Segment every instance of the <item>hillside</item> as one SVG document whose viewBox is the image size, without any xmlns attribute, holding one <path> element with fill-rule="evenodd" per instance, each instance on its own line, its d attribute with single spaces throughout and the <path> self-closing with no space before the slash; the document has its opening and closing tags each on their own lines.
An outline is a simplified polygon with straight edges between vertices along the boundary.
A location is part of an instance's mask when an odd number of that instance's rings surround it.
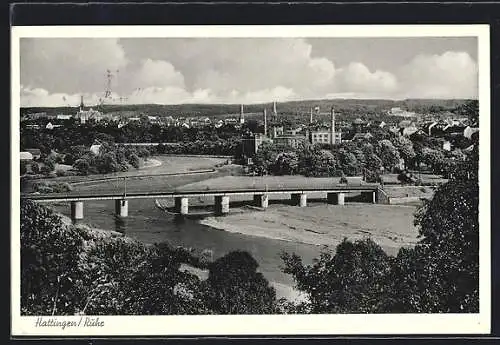
<svg viewBox="0 0 500 345">
<path fill-rule="evenodd" d="M 330 100 L 323 99 L 321 100 L 306 100 L 277 103 L 278 114 L 289 115 L 305 115 L 309 114 L 310 109 L 319 106 L 322 113 L 328 112 L 332 105 L 336 110 L 336 112 L 348 118 L 352 116 L 362 117 L 367 116 L 371 117 L 384 114 L 392 107 L 400 107 L 407 110 L 422 113 L 430 112 L 435 113 L 451 111 L 466 100 L 446 100 L 424 99 L 390 100 L 339 99 Z M 105 105 L 100 108 L 101 111 L 127 117 L 142 114 L 147 115 L 170 116 L 188 116 L 192 117 L 203 116 L 215 116 L 234 115 L 239 113 L 240 104 L 181 104 L 173 105 L 141 104 L 139 105 Z M 77 107 L 26 107 L 21 109 L 21 115 L 44 112 L 48 115 L 65 114 L 72 114 L 77 111 Z M 245 105 L 244 113 L 262 113 L 263 107 L 267 109 L 269 115 L 272 108 L 272 103 Z"/>
</svg>

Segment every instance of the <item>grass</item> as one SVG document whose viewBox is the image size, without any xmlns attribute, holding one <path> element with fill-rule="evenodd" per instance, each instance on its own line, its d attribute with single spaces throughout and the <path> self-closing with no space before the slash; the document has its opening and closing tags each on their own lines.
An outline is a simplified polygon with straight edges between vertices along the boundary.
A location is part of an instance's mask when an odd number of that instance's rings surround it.
<svg viewBox="0 0 500 345">
<path fill-rule="evenodd" d="M 211 179 L 183 186 L 181 191 L 202 190 L 225 189 L 242 189 L 263 188 L 276 189 L 297 188 L 298 185 L 301 188 L 330 187 L 338 185 L 340 178 L 338 177 L 330 177 L 322 178 L 308 177 L 293 175 L 295 176 L 257 176 L 253 177 L 247 176 L 232 176 L 228 177 Z M 348 177 L 349 184 L 358 186 L 363 183 L 359 177 Z"/>
</svg>

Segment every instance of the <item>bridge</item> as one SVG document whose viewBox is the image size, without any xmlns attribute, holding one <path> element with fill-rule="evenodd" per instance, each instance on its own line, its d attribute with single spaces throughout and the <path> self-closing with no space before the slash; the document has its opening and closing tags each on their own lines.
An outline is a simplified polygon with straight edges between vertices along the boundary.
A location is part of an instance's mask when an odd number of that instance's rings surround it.
<svg viewBox="0 0 500 345">
<path fill-rule="evenodd" d="M 176 214 L 185 215 L 189 214 L 189 198 L 204 197 L 214 197 L 215 215 L 224 215 L 229 213 L 230 200 L 231 196 L 253 196 L 254 205 L 264 209 L 268 207 L 269 199 L 277 195 L 289 194 L 293 204 L 300 207 L 306 207 L 308 194 L 317 193 L 326 193 L 328 204 L 344 205 L 346 193 L 360 193 L 367 202 L 376 203 L 379 198 L 379 184 L 362 184 L 354 185 L 334 185 L 330 184 L 313 186 L 303 185 L 294 187 L 288 186 L 261 186 L 257 185 L 250 188 L 246 186 L 239 188 L 205 188 L 184 186 L 170 191 L 119 193 L 91 193 L 87 194 L 75 192 L 67 193 L 35 194 L 22 194 L 20 199 L 29 199 L 40 203 L 67 202 L 71 203 L 71 216 L 74 221 L 83 219 L 84 201 L 101 200 L 115 200 L 115 212 L 118 217 L 128 217 L 128 199 L 162 199 L 169 198 L 174 199 L 174 209 Z"/>
</svg>

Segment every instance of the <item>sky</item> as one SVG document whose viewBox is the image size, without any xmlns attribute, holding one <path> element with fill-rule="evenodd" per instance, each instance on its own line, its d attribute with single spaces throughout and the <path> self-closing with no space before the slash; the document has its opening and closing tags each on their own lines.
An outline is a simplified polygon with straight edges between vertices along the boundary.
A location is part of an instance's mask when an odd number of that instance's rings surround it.
<svg viewBox="0 0 500 345">
<path fill-rule="evenodd" d="M 104 103 L 125 104 L 240 103 L 244 104 L 307 99 L 341 98 L 386 99 L 424 98 L 478 98 L 477 38 L 471 37 L 421 37 L 417 38 L 20 38 L 20 53 L 21 106 L 78 106 L 82 94 L 87 105 L 95 105 L 103 98 L 107 85 L 107 69 L 112 73 L 110 86 L 111 96 L 105 99 Z"/>
</svg>

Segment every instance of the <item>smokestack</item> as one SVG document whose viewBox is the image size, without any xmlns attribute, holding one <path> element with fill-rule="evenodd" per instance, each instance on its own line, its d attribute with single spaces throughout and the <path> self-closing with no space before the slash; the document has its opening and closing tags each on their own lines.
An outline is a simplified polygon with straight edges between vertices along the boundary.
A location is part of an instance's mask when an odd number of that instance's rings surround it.
<svg viewBox="0 0 500 345">
<path fill-rule="evenodd" d="M 241 104 L 240 109 L 240 124 L 243 124 L 244 122 L 244 108 L 243 104 Z"/>
<path fill-rule="evenodd" d="M 277 108 L 276 101 L 274 101 L 273 104 L 273 113 L 276 117 L 277 115 Z"/>
<path fill-rule="evenodd" d="M 83 110 L 84 106 L 84 98 L 82 94 L 81 96 L 81 100 L 80 109 Z"/>
<path fill-rule="evenodd" d="M 267 136 L 267 112 L 265 108 L 264 109 L 263 113 L 264 121 L 264 136 Z"/>
<path fill-rule="evenodd" d="M 310 108 L 310 121 L 309 121 L 311 125 L 313 122 L 313 108 Z"/>
<path fill-rule="evenodd" d="M 331 119 L 330 136 L 330 144 L 335 144 L 335 114 L 333 106 L 331 109 Z"/>
</svg>

